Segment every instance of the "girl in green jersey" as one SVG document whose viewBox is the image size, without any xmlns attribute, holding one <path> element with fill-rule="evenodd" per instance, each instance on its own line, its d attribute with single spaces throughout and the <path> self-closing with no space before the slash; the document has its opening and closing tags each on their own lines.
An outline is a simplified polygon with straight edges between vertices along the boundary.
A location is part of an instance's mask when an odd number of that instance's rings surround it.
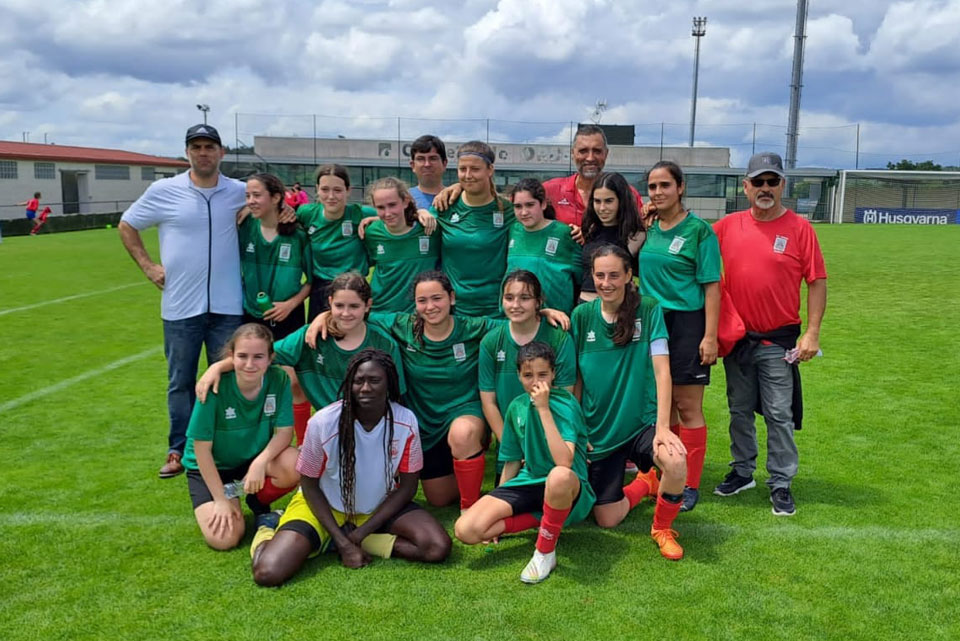
<svg viewBox="0 0 960 641">
<path fill-rule="evenodd" d="M 686 451 L 679 437 L 670 430 L 670 373 L 667 334 L 659 304 L 654 298 L 639 296 L 633 281 L 632 258 L 626 250 L 616 245 L 603 245 L 593 252 L 590 265 L 599 299 L 575 308 L 572 324 L 580 371 L 578 385 L 592 447 L 589 479 L 597 497 L 594 515 L 599 526 L 608 528 L 618 525 L 645 495 L 655 491 L 657 483 L 652 466 L 658 467 L 662 473 L 651 533 L 664 557 L 677 561 L 683 554 L 671 525 L 680 508 L 686 472 Z M 627 486 L 623 486 L 624 462 L 632 460 L 642 473 Z"/>
<path fill-rule="evenodd" d="M 704 387 L 710 383 L 710 366 L 716 362 L 718 350 L 717 338 L 720 300 L 720 283 L 721 259 L 718 241 L 711 225 L 686 209 L 682 201 L 686 183 L 681 168 L 672 161 L 660 161 L 648 173 L 649 202 L 644 205 L 644 213 L 657 215 L 648 232 L 648 237 L 639 256 L 641 290 L 646 294 L 660 300 L 669 334 L 670 363 L 673 383 L 672 394 L 671 427 L 680 437 L 687 449 L 687 479 L 681 511 L 691 511 L 698 502 L 700 481 L 707 443 L 703 407 Z"/>
<path fill-rule="evenodd" d="M 329 164 L 318 167 L 316 188 L 319 203 L 300 206 L 295 215 L 310 236 L 313 258 L 313 285 L 310 295 L 308 321 L 314 318 L 328 306 L 328 285 L 337 275 L 349 271 L 356 271 L 364 275 L 369 271 L 366 254 L 358 234 L 358 229 L 362 219 L 377 214 L 373 209 L 348 202 L 350 191 L 349 171 L 344 167 L 336 164 Z"/>
<path fill-rule="evenodd" d="M 521 581 L 535 584 L 545 579 L 556 566 L 556 543 L 563 525 L 582 521 L 589 513 L 595 498 L 587 477 L 587 430 L 579 403 L 569 392 L 553 387 L 556 374 L 555 353 L 547 343 L 536 341 L 521 346 L 514 361 L 525 393 L 513 400 L 506 413 L 499 459 L 504 462 L 500 486 L 482 498 L 459 518 L 455 525 L 455 535 L 465 544 L 475 544 L 493 539 L 502 534 L 540 526 L 534 555 L 521 574 Z"/>
<path fill-rule="evenodd" d="M 517 221 L 510 229 L 507 258 L 507 274 L 521 268 L 536 273 L 543 286 L 545 303 L 549 307 L 559 309 L 569 314 L 575 305 L 581 278 L 581 247 L 571 236 L 571 228 L 555 219 L 553 207 L 549 204 L 543 184 L 534 178 L 525 178 L 517 183 L 511 196 Z"/>
<path fill-rule="evenodd" d="M 223 551 L 237 546 L 244 533 L 244 524 L 239 499 L 225 496 L 225 484 L 242 479 L 248 503 L 257 515 L 257 525 L 274 525 L 278 515 L 269 512 L 269 503 L 293 489 L 300 480 L 295 468 L 298 454 L 290 445 L 292 434 L 292 412 L 289 380 L 283 371 L 270 365 L 273 357 L 272 334 L 264 325 L 249 323 L 238 328 L 223 349 L 235 372 L 223 378 L 223 387 L 204 401 L 198 397 L 189 424 L 184 459 L 190 494 L 197 522 L 208 546 Z"/>
<path fill-rule="evenodd" d="M 405 182 L 393 177 L 386 177 L 376 181 L 368 187 L 368 198 L 377 212 L 378 219 L 365 229 L 363 239 L 369 262 L 374 268 L 371 284 L 373 295 L 373 312 L 414 312 L 414 305 L 410 292 L 411 283 L 418 273 L 436 269 L 439 262 L 440 234 L 430 236 L 418 221 L 418 211 Z"/>
</svg>

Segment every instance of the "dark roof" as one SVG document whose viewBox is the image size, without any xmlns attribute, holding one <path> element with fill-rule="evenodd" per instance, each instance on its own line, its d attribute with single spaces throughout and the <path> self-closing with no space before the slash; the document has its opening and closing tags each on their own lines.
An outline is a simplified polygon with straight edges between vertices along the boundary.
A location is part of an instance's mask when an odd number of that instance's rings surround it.
<svg viewBox="0 0 960 641">
<path fill-rule="evenodd" d="M 0 158 L 5 159 L 71 162 L 85 162 L 151 166 L 180 167 L 188 167 L 189 163 L 177 159 L 112 149 L 95 148 L 33 143 L 0 141 Z"/>
</svg>

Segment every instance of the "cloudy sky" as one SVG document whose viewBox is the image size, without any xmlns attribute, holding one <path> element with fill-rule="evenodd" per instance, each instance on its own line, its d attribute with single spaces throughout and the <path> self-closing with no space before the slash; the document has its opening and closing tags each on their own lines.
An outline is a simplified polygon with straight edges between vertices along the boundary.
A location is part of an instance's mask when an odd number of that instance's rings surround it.
<svg viewBox="0 0 960 641">
<path fill-rule="evenodd" d="M 690 32 L 692 15 L 708 16 L 707 36 L 702 40 L 696 144 L 730 146 L 734 164 L 742 165 L 753 147 L 784 151 L 796 11 L 796 1 L 684 0 L 298 0 L 271 2 L 260 0 L 0 0 L 0 139 L 39 142 L 111 147 L 169 155 L 181 154 L 184 128 L 202 119 L 196 103 L 210 104 L 210 122 L 219 128 L 226 142 L 252 143 L 254 134 L 312 135 L 329 136 L 396 138 L 398 125 L 405 140 L 430 131 L 458 140 L 488 135 L 491 141 L 567 141 L 570 121 L 587 121 L 598 98 L 607 101 L 604 124 L 636 124 L 638 144 L 659 144 L 662 123 L 666 144 L 687 144 L 694 45 Z M 810 0 L 798 165 L 854 167 L 860 124 L 860 167 L 875 167 L 902 158 L 960 165 L 960 0 L 864 1 Z"/>
</svg>

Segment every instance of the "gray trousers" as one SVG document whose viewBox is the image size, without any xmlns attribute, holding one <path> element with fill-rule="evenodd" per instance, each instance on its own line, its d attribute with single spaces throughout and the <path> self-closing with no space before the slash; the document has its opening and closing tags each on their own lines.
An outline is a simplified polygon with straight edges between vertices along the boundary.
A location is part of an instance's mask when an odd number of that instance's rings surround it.
<svg viewBox="0 0 960 641">
<path fill-rule="evenodd" d="M 776 345 L 758 345 L 750 362 L 744 368 L 732 358 L 724 358 L 728 404 L 730 415 L 731 465 L 739 476 L 752 477 L 755 470 L 758 448 L 755 421 L 755 410 L 758 399 L 762 399 L 763 412 L 767 428 L 767 468 L 769 475 L 767 483 L 771 490 L 782 487 L 789 488 L 798 468 L 798 452 L 794 438 L 794 425 L 792 411 L 793 380 L 790 365 L 783 360 L 786 350 Z"/>
</svg>

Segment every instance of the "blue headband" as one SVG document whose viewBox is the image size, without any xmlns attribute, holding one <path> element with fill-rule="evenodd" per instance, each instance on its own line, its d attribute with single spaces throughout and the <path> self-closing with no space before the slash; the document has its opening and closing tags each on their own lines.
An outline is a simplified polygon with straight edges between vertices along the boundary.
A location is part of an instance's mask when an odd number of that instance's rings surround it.
<svg viewBox="0 0 960 641">
<path fill-rule="evenodd" d="M 488 155 L 484 153 L 475 151 L 458 151 L 458 159 L 465 156 L 475 156 L 480 158 L 484 160 L 487 164 L 491 165 L 495 164 L 492 155 Z"/>
</svg>

